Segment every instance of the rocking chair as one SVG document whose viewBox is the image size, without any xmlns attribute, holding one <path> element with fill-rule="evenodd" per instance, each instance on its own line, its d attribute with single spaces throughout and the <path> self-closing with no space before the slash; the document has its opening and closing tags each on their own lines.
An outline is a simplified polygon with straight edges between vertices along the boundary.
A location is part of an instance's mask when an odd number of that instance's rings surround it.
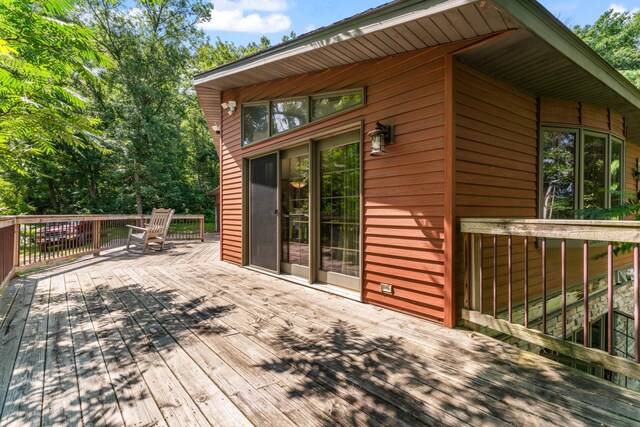
<svg viewBox="0 0 640 427">
<path fill-rule="evenodd" d="M 150 221 L 143 227 L 139 227 L 131 225 L 127 225 L 129 230 L 126 248 L 128 251 L 131 244 L 138 244 L 142 246 L 142 253 L 145 253 L 147 248 L 150 243 L 155 243 L 160 245 L 160 250 L 164 249 L 166 238 L 171 221 L 175 211 L 172 209 L 153 209 Z"/>
</svg>

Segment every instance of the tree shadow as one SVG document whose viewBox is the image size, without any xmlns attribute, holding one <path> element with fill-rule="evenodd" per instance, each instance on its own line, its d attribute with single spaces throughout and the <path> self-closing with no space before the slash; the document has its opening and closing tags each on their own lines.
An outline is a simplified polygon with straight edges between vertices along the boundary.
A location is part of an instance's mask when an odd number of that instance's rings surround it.
<svg viewBox="0 0 640 427">
<path fill-rule="evenodd" d="M 12 287 L 17 288 L 10 304 L 9 317 L 0 319 L 0 339 L 4 361 L 14 360 L 0 372 L 0 424 L 28 425 L 42 423 L 52 425 L 121 424 L 125 407 L 136 408 L 145 400 L 149 406 L 156 405 L 146 378 L 147 368 L 160 362 L 161 350 L 177 350 L 185 341 L 230 333 L 230 329 L 216 319 L 236 309 L 234 305 L 211 302 L 206 296 L 188 297 L 173 289 L 136 282 L 113 286 L 86 273 L 77 274 L 69 268 L 51 274 L 38 273 L 37 278 L 16 279 L 9 284 L 5 292 L 13 292 Z M 149 423 L 162 422 L 163 415 L 156 407 L 156 414 L 145 414 Z M 49 280 L 58 282 L 49 288 Z M 83 276 L 83 284 L 79 285 L 79 276 Z"/>
<path fill-rule="evenodd" d="M 462 384 L 457 384 L 452 377 L 428 366 L 428 360 L 413 353 L 404 348 L 402 338 L 392 336 L 372 338 L 364 335 L 357 327 L 342 321 L 334 321 L 327 332 L 311 327 L 296 332 L 289 328 L 281 328 L 271 342 L 272 346 L 281 350 L 284 355 L 281 359 L 261 365 L 263 369 L 277 373 L 288 369 L 304 378 L 298 385 L 289 389 L 289 396 L 293 398 L 311 395 L 330 400 L 337 397 L 348 404 L 341 407 L 339 423 L 377 425 L 446 425 L 465 422 L 470 423 L 495 423 L 499 420 L 487 410 L 467 407 L 456 396 L 460 393 L 471 395 Z M 333 420 L 326 425 L 333 425 Z"/>
</svg>

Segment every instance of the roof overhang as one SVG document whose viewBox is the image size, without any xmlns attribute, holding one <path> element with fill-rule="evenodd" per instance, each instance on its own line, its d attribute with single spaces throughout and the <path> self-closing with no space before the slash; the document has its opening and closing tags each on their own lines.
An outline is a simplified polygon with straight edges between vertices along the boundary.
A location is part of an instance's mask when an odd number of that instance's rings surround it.
<svg viewBox="0 0 640 427">
<path fill-rule="evenodd" d="M 629 138 L 640 138 L 640 91 L 602 59 L 565 26 L 534 0 L 397 0 L 226 65 L 196 76 L 195 85 L 203 109 L 210 125 L 220 122 L 220 95 L 222 91 L 354 63 L 382 58 L 392 55 L 513 30 L 512 33 L 459 54 L 459 59 L 480 70 L 517 86 L 535 96 L 581 101 L 614 109 L 630 119 Z M 514 46 L 530 50 L 526 52 L 511 51 L 505 58 L 505 50 Z M 556 60 L 546 60 L 544 69 L 540 67 L 541 54 Z M 516 66 L 509 67 L 505 65 L 515 59 L 519 61 Z M 536 75 L 534 69 L 543 74 Z M 545 76 L 553 80 L 546 81 Z"/>
</svg>

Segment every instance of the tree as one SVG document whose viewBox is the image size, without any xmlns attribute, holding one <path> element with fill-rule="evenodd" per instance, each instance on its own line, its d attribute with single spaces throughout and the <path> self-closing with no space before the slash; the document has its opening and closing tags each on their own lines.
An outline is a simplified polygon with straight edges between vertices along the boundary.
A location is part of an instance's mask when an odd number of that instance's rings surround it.
<svg viewBox="0 0 640 427">
<path fill-rule="evenodd" d="M 96 40 L 116 65 L 101 71 L 102 82 L 91 87 L 93 97 L 100 100 L 100 114 L 108 117 L 109 121 L 104 129 L 107 135 L 122 144 L 128 178 L 124 183 L 129 184 L 135 198 L 135 208 L 138 213 L 153 206 L 165 205 L 168 199 L 179 211 L 184 203 L 184 188 L 181 184 L 187 150 L 181 135 L 182 117 L 184 117 L 184 77 L 189 74 L 189 47 L 200 44 L 204 35 L 195 25 L 210 18 L 211 4 L 203 0 L 162 0 L 154 2 L 138 2 L 135 8 L 129 8 L 129 3 L 122 0 L 85 0 L 84 15 L 90 25 L 96 28 Z"/>
<path fill-rule="evenodd" d="M 599 17 L 593 25 L 575 26 L 573 30 L 580 37 L 594 50 L 635 85 L 640 88 L 640 11 L 633 14 L 626 12 L 616 12 L 609 10 Z"/>
<path fill-rule="evenodd" d="M 106 65 L 105 57 L 94 48 L 91 30 L 72 21 L 70 16 L 75 7 L 73 1 L 61 0 L 0 0 L 0 168 L 27 172 L 28 165 L 24 163 L 24 154 L 51 154 L 62 145 L 76 149 L 99 144 L 99 139 L 95 129 L 97 119 L 86 112 L 88 101 L 72 83 L 78 79 L 93 80 L 92 68 Z"/>
</svg>

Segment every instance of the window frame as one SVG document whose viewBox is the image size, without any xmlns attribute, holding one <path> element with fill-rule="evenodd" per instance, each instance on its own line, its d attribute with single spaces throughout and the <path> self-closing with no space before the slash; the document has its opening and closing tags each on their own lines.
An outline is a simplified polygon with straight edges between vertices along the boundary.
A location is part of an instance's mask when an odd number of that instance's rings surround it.
<svg viewBox="0 0 640 427">
<path fill-rule="evenodd" d="M 357 87 L 343 90 L 319 93 L 315 94 L 301 95 L 241 103 L 240 108 L 241 135 L 240 144 L 242 148 L 266 141 L 271 138 L 287 134 L 288 133 L 325 120 L 361 107 L 365 106 L 367 102 L 366 95 L 366 87 Z M 307 102 L 307 123 L 281 132 L 275 133 L 273 128 L 274 124 L 272 108 L 273 103 L 287 101 L 300 100 L 305 98 Z M 244 121 L 244 110 L 245 106 L 256 106 L 258 105 L 266 105 L 268 110 L 268 136 L 262 139 L 246 143 L 244 143 L 245 130 Z M 361 95 L 362 99 L 361 103 L 348 108 L 315 120 L 312 119 L 312 108 L 311 106 L 313 99 L 352 93 Z"/>
<path fill-rule="evenodd" d="M 271 135 L 271 103 L 268 101 L 251 101 L 253 102 L 242 103 L 240 110 L 241 134 L 241 147 L 245 147 L 253 144 L 257 142 L 267 140 Z M 244 142 L 245 129 L 244 122 L 244 111 L 246 107 L 259 106 L 263 106 L 263 104 L 267 106 L 268 115 L 267 119 L 268 131 L 267 130 L 268 135 L 267 137 L 253 142 L 245 143 Z"/>
<path fill-rule="evenodd" d="M 539 125 L 538 142 L 538 218 L 543 219 L 544 209 L 544 185 L 543 162 L 544 156 L 543 133 L 546 131 L 569 132 L 576 134 L 576 148 L 574 170 L 574 212 L 584 208 L 584 171 L 585 135 L 593 135 L 599 137 L 605 136 L 605 186 L 606 190 L 605 197 L 605 209 L 611 208 L 611 176 L 612 140 L 618 140 L 621 144 L 621 175 L 620 192 L 624 195 L 626 188 L 626 139 L 609 131 L 605 131 L 582 126 L 576 126 L 557 124 L 548 124 L 542 123 Z M 580 219 L 578 215 L 574 214 L 574 219 Z M 626 200 L 623 195 L 622 200 Z"/>
</svg>

